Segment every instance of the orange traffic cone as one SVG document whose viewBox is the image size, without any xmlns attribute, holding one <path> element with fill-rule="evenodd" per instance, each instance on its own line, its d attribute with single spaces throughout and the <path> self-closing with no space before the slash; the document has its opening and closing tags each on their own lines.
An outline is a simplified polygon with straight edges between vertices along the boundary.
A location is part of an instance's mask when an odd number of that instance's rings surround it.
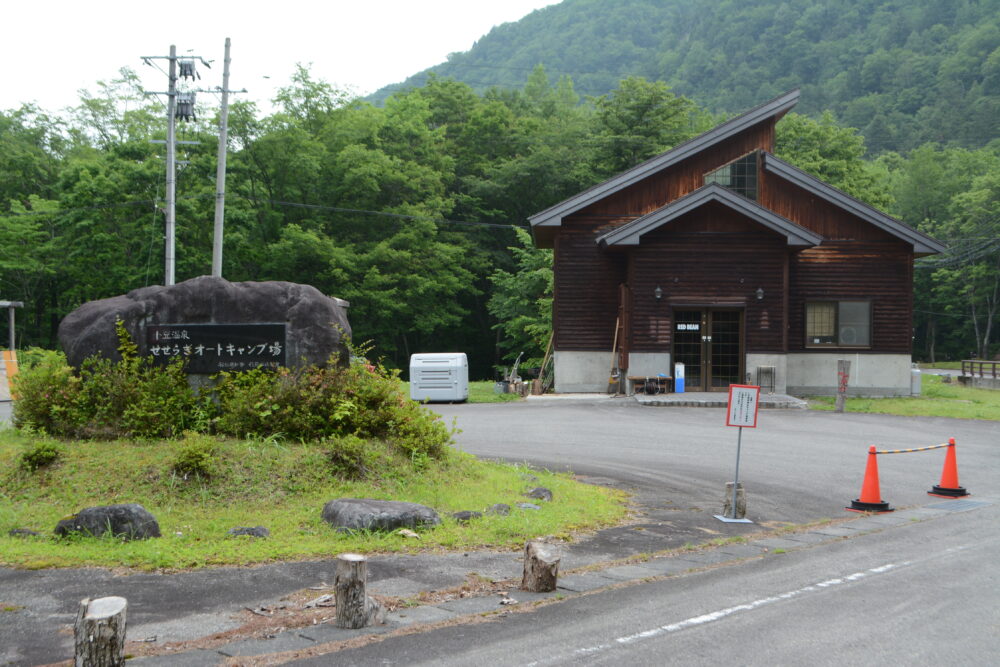
<svg viewBox="0 0 1000 667">
<path fill-rule="evenodd" d="M 940 484 L 935 486 L 927 493 L 930 495 L 948 498 L 956 498 L 970 495 L 965 488 L 959 486 L 957 467 L 957 458 L 954 438 L 950 438 L 946 452 L 946 456 Z"/>
<path fill-rule="evenodd" d="M 881 500 L 875 446 L 870 446 L 863 485 L 861 491 L 860 498 L 852 501 L 850 506 L 845 508 L 850 511 L 865 512 L 889 512 L 893 511 L 889 504 Z"/>
</svg>

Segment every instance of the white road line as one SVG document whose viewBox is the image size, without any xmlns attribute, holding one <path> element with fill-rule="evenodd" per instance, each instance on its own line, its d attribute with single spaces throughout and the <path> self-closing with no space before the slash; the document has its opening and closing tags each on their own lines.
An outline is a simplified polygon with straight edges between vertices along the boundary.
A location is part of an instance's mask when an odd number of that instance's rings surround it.
<svg viewBox="0 0 1000 667">
<path fill-rule="evenodd" d="M 777 602 L 801 596 L 805 594 L 859 580 L 870 576 L 882 574 L 912 564 L 912 560 L 899 563 L 891 563 L 841 577 L 822 581 L 802 588 L 697 616 L 637 633 L 619 637 L 608 642 L 574 650 L 570 655 L 574 657 L 590 656 L 604 652 L 617 646 L 632 644 L 689 628 L 711 623 L 741 612 L 750 611 Z M 548 660 L 530 663 L 530 667 L 561 661 L 561 657 Z"/>
</svg>

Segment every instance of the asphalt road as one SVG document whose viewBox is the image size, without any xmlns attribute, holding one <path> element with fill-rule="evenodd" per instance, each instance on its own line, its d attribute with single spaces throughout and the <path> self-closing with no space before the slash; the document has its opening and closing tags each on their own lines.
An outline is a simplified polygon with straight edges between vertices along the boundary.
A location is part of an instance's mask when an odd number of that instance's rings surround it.
<svg viewBox="0 0 1000 667">
<path fill-rule="evenodd" d="M 1000 509 L 995 499 L 986 506 L 782 555 L 769 555 L 745 563 L 597 593 L 480 623 L 448 627 L 418 635 L 392 638 L 377 644 L 293 664 L 302 665 L 387 665 L 468 665 L 472 664 L 561 665 L 745 665 L 806 664 L 818 666 L 865 665 L 995 664 L 1000 649 L 1000 568 L 994 556 L 1000 546 Z"/>
<path fill-rule="evenodd" d="M 630 401 L 602 399 L 587 401 L 538 400 L 521 403 L 436 405 L 432 408 L 463 431 L 456 436 L 457 448 L 484 457 L 526 462 L 554 470 L 566 470 L 624 484 L 652 506 L 658 498 L 680 507 L 720 513 L 725 484 L 734 477 L 738 429 L 725 426 L 725 409 L 642 407 Z M 758 522 L 806 522 L 842 515 L 843 507 L 860 494 L 870 444 L 882 449 L 915 448 L 943 443 L 955 436 L 960 483 L 973 493 L 1000 488 L 1000 422 L 790 410 L 761 410 L 756 429 L 743 429 L 739 478 L 747 490 L 748 517 Z M 940 482 L 945 450 L 878 456 L 882 498 L 897 507 L 926 504 L 928 489 Z"/>
</svg>

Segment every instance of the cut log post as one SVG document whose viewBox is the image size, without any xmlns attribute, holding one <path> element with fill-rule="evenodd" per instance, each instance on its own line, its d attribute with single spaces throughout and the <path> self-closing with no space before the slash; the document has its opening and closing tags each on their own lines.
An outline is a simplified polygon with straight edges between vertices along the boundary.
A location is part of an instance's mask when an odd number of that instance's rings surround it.
<svg viewBox="0 0 1000 667">
<path fill-rule="evenodd" d="M 556 589 L 559 565 L 561 559 L 555 548 L 541 541 L 531 541 L 526 544 L 521 589 L 530 592 L 550 592 Z"/>
<path fill-rule="evenodd" d="M 732 512 L 733 490 L 733 482 L 727 482 L 726 487 L 723 510 L 721 516 L 741 519 L 746 517 L 746 500 L 744 487 L 742 482 L 738 483 L 736 497 L 736 511 L 735 516 Z"/>
<path fill-rule="evenodd" d="M 383 623 L 384 611 L 380 603 L 366 595 L 367 572 L 367 558 L 361 555 L 348 553 L 338 556 L 335 579 L 336 625 L 341 628 L 356 629 L 374 623 Z"/>
<path fill-rule="evenodd" d="M 115 596 L 100 598 L 95 600 L 85 599 L 81 601 L 74 629 L 75 647 L 75 667 L 118 667 L 125 664 L 124 651 L 126 632 L 126 616 L 127 602 L 125 598 Z"/>
</svg>

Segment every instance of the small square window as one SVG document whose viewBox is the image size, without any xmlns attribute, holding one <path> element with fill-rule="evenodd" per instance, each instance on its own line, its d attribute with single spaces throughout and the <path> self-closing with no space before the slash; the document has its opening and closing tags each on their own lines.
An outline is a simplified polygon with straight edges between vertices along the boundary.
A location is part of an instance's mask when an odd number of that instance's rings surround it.
<svg viewBox="0 0 1000 667">
<path fill-rule="evenodd" d="M 807 302 L 806 307 L 806 338 L 805 342 L 807 347 L 871 347 L 871 304 L 867 301 L 831 301 L 829 302 Z"/>
<path fill-rule="evenodd" d="M 755 151 L 704 175 L 704 184 L 716 183 L 752 200 L 758 200 L 758 151 Z"/>
</svg>

